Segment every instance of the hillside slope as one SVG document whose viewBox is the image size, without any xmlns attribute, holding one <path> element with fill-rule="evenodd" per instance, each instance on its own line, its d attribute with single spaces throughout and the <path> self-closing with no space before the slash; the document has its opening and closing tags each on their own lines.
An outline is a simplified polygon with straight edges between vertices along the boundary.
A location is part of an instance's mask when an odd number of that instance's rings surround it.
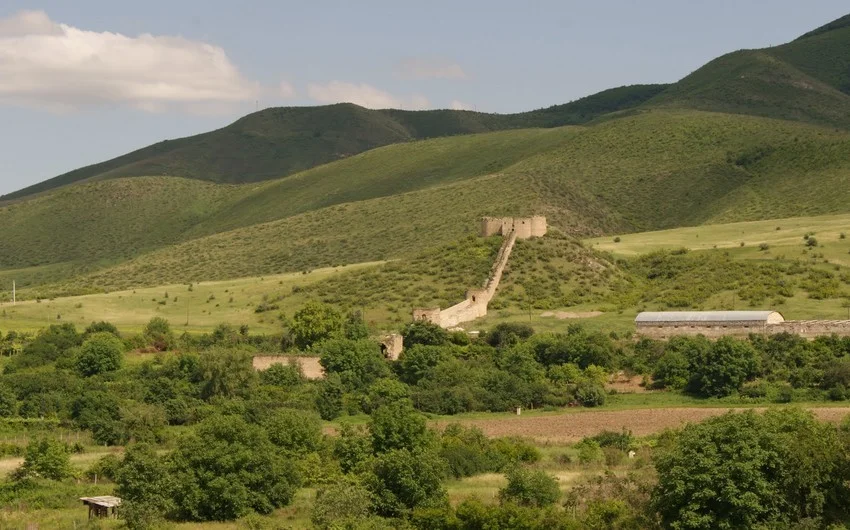
<svg viewBox="0 0 850 530">
<path fill-rule="evenodd" d="M 175 176 L 227 183 L 248 183 L 282 177 L 381 146 L 421 139 L 512 129 L 560 126 L 585 123 L 604 113 L 619 111 L 639 105 L 663 89 L 665 85 L 636 85 L 608 90 L 565 104 L 523 113 L 502 115 L 467 111 L 443 110 L 424 111 L 372 110 L 346 103 L 325 106 L 272 108 L 250 114 L 219 130 L 179 139 L 163 141 L 104 162 L 74 170 L 10 194 L 0 197 L 0 201 L 17 199 L 85 180 L 143 176 Z"/>
<path fill-rule="evenodd" d="M 661 106 L 735 113 L 802 121 L 845 128 L 850 128 L 850 24 L 848 15 L 786 44 L 765 49 L 737 51 L 715 59 L 666 89 L 648 101 L 645 106 Z"/>
<path fill-rule="evenodd" d="M 61 289 L 71 292 L 251 276 L 407 257 L 477 232 L 480 216 L 545 214 L 553 227 L 574 235 L 630 232 L 716 222 L 847 212 L 850 192 L 845 180 L 850 173 L 850 133 L 795 122 L 726 114 L 657 110 L 604 122 L 591 127 L 500 133 L 391 146 L 305 173 L 297 187 L 287 187 L 289 178 L 242 193 L 183 234 L 184 242 L 140 255 L 130 261 L 73 280 L 70 276 Z M 505 151 L 504 165 L 495 173 L 485 175 L 490 154 L 475 160 L 471 153 L 484 148 Z M 386 196 L 360 195 L 363 180 L 373 182 L 368 191 L 386 190 Z M 341 202 L 321 207 L 323 196 L 336 193 Z M 517 161 L 509 160 L 509 148 L 516 149 Z M 298 210 L 300 201 L 311 206 L 307 212 Z M 436 169 L 429 177 L 428 165 Z M 458 168 L 458 174 L 444 168 Z"/>
</svg>

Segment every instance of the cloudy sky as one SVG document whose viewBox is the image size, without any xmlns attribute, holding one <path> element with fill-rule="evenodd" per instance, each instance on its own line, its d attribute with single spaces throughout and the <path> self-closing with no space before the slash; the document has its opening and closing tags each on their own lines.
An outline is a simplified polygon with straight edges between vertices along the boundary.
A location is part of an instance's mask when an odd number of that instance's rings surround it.
<svg viewBox="0 0 850 530">
<path fill-rule="evenodd" d="M 609 0 L 509 2 L 490 0 L 409 2 L 401 1 L 293 1 L 149 0 L 131 3 L 112 0 L 1 0 L 0 5 L 0 195 L 87 164 L 101 161 L 163 139 L 180 137 L 221 127 L 258 107 L 323 104 L 348 101 L 372 108 L 465 108 L 491 112 L 515 112 L 567 102 L 607 88 L 627 84 L 675 81 L 723 52 L 780 44 L 850 11 L 846 1 L 752 0 Z"/>
</svg>

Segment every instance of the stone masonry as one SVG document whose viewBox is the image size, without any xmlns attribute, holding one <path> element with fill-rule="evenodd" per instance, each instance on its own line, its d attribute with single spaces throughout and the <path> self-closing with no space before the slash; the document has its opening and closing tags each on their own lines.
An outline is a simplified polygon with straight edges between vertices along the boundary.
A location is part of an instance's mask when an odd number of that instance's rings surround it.
<svg viewBox="0 0 850 530">
<path fill-rule="evenodd" d="M 525 239 L 544 236 L 547 230 L 546 219 L 541 216 L 526 218 L 483 218 L 481 234 L 485 238 L 494 235 L 503 235 L 505 239 L 499 251 L 486 284 L 484 288 L 467 290 L 466 298 L 461 302 L 446 309 L 435 308 L 413 309 L 413 320 L 426 320 L 445 328 L 453 328 L 462 323 L 472 321 L 486 315 L 489 302 L 494 297 L 512 250 L 517 239 Z"/>
</svg>

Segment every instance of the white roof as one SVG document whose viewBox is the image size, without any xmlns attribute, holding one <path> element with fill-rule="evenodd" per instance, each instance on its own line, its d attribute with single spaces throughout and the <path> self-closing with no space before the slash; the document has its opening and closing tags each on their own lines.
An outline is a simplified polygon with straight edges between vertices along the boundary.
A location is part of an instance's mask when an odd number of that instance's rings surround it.
<svg viewBox="0 0 850 530">
<path fill-rule="evenodd" d="M 785 320 L 780 313 L 773 311 L 667 311 L 663 312 L 645 312 L 639 313 L 635 319 L 635 322 L 735 322 L 746 322 L 759 321 L 766 322 L 773 316 L 773 320 Z"/>
</svg>

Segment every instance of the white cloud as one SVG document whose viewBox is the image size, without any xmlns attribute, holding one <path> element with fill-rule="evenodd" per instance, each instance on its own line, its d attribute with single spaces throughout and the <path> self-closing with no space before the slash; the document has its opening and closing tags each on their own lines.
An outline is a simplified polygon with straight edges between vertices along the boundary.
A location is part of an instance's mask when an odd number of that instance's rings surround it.
<svg viewBox="0 0 850 530">
<path fill-rule="evenodd" d="M 406 97 L 398 97 L 370 85 L 363 83 L 358 84 L 338 81 L 332 81 L 325 84 L 312 83 L 308 84 L 307 91 L 309 97 L 316 102 L 328 104 L 332 103 L 347 102 L 353 103 L 367 108 L 378 109 L 390 108 L 416 110 L 429 108 L 429 101 L 422 95 L 413 95 Z"/>
<path fill-rule="evenodd" d="M 407 79 L 467 79 L 468 76 L 461 66 L 455 62 L 441 58 L 431 58 L 415 57 L 406 59 L 400 62 L 397 69 L 400 76 Z"/>
<path fill-rule="evenodd" d="M 159 111 L 171 105 L 189 106 L 232 103 L 254 99 L 260 91 L 259 85 L 245 79 L 230 61 L 222 48 L 202 42 L 176 37 L 145 34 L 131 37 L 116 33 L 87 31 L 53 21 L 42 11 L 23 11 L 6 18 L 0 18 L 0 102 L 14 102 L 56 108 L 75 109 L 86 105 L 107 104 L 128 104 L 144 110 Z"/>
<path fill-rule="evenodd" d="M 279 96 L 285 99 L 293 99 L 297 96 L 297 92 L 293 85 L 286 81 L 282 81 L 279 86 Z"/>
<path fill-rule="evenodd" d="M 472 105 L 462 102 L 458 100 L 453 100 L 450 105 L 451 110 L 471 110 L 473 109 Z"/>
</svg>

